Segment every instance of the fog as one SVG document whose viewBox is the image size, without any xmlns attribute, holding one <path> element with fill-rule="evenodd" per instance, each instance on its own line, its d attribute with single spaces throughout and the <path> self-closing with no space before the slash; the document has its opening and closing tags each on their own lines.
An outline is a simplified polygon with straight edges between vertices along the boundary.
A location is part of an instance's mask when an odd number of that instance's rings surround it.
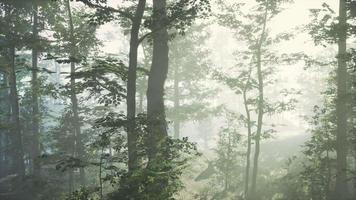
<svg viewBox="0 0 356 200">
<path fill-rule="evenodd" d="M 356 0 L 155 0 L 151 1 L 141 0 L 0 0 L 0 200 L 194 200 L 356 200 L 355 67 L 355 32 Z"/>
</svg>

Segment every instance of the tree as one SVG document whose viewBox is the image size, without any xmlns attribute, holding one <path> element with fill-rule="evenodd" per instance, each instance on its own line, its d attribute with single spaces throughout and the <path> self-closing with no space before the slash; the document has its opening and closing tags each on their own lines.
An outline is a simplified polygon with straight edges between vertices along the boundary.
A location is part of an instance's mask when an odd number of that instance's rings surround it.
<svg viewBox="0 0 356 200">
<path fill-rule="evenodd" d="M 336 161 L 332 154 L 335 150 L 336 134 L 336 114 L 335 110 L 336 90 L 334 82 L 334 78 L 330 80 L 331 86 L 329 86 L 328 90 L 324 92 L 324 104 L 322 108 L 315 106 L 314 109 L 315 115 L 310 121 L 314 128 L 310 130 L 313 134 L 310 140 L 305 143 L 303 152 L 305 156 L 304 167 L 301 173 L 302 180 L 306 183 L 307 193 L 312 199 L 332 199 L 332 191 L 333 179 L 335 171 L 333 167 Z"/>
<path fill-rule="evenodd" d="M 167 110 L 167 116 L 173 123 L 174 138 L 180 138 L 180 128 L 183 123 L 190 120 L 204 120 L 215 109 L 210 106 L 209 98 L 216 94 L 216 89 L 206 85 L 206 82 L 210 73 L 211 63 L 209 60 L 209 50 L 204 47 L 210 34 L 204 31 L 205 24 L 196 24 L 189 28 L 184 35 L 176 36 L 170 43 L 170 49 L 169 58 L 170 69 L 168 73 L 166 91 Z M 170 106 L 171 103 L 174 106 Z"/>
<path fill-rule="evenodd" d="M 41 24 L 47 24 L 51 23 L 50 20 L 43 19 L 54 14 L 45 14 L 46 10 L 49 5 L 45 0 L 32 0 L 31 5 L 30 13 L 32 18 L 32 37 L 30 42 L 29 47 L 32 51 L 31 66 L 31 104 L 32 108 L 31 116 L 32 114 L 31 132 L 32 136 L 31 141 L 31 149 L 32 169 L 34 177 L 40 177 L 40 173 L 41 169 L 40 160 L 41 151 L 40 146 L 40 134 L 41 120 L 40 101 L 41 79 L 41 72 L 46 72 L 45 70 L 41 70 L 39 66 L 39 56 L 41 55 L 41 51 L 44 51 L 49 45 L 47 39 L 43 38 L 39 34 L 42 30 Z"/>
<path fill-rule="evenodd" d="M 85 16 L 80 14 L 86 9 L 72 7 L 70 1 L 64 0 L 65 1 L 51 3 L 48 8 L 48 12 L 53 12 L 54 16 L 49 16 L 49 28 L 54 31 L 53 36 L 55 40 L 52 45 L 47 54 L 47 59 L 53 59 L 60 64 L 69 64 L 70 72 L 69 76 L 65 77 L 70 81 L 60 84 L 59 89 L 62 89 L 59 95 L 64 101 L 70 100 L 70 105 L 67 109 L 66 107 L 63 115 L 67 124 L 65 135 L 57 136 L 56 143 L 64 143 L 57 146 L 61 147 L 57 150 L 60 152 L 65 152 L 65 156 L 70 155 L 81 160 L 85 160 L 86 153 L 85 144 L 86 135 L 82 134 L 83 131 L 82 108 L 75 74 L 79 65 L 84 64 L 88 61 L 91 54 L 95 52 L 95 47 L 100 44 L 95 35 L 97 26 L 87 22 Z M 76 179 L 74 176 L 73 169 L 68 169 L 69 179 L 69 191 L 74 190 Z M 74 168 L 79 168 L 79 181 L 81 185 L 86 185 L 84 166 L 74 166 Z"/>
<path fill-rule="evenodd" d="M 70 76 L 70 96 L 73 115 L 73 121 L 72 123 L 74 124 L 73 129 L 74 127 L 73 133 L 75 141 L 74 142 L 74 146 L 75 151 L 73 152 L 73 156 L 81 158 L 83 156 L 84 152 L 84 145 L 81 140 L 81 127 L 80 123 L 78 101 L 76 91 L 76 81 L 74 76 Z M 75 63 L 73 59 L 76 59 L 76 55 L 78 54 L 76 48 L 76 42 L 74 36 L 74 27 L 71 8 L 69 0 L 66 0 L 66 6 L 68 14 L 69 32 L 69 37 L 70 47 L 69 58 L 73 60 L 70 61 L 70 73 L 73 74 L 77 71 L 76 70 Z M 81 168 L 80 169 L 80 183 L 85 186 L 85 172 L 83 167 Z"/>
<path fill-rule="evenodd" d="M 167 160 L 167 156 L 164 152 L 160 152 L 160 150 L 168 140 L 166 116 L 164 102 L 164 87 L 168 72 L 169 59 L 168 61 L 169 53 L 168 42 L 169 38 L 168 31 L 168 27 L 173 27 L 179 30 L 184 31 L 187 26 L 196 18 L 198 12 L 207 10 L 205 2 L 195 4 L 196 2 L 185 1 L 179 2 L 171 7 L 171 16 L 167 16 L 167 4 L 166 0 L 154 0 L 153 3 L 152 22 L 151 27 L 153 48 L 152 59 L 152 63 L 149 74 L 147 89 L 147 107 L 148 133 L 148 170 L 159 171 L 164 170 L 165 166 L 160 164 L 160 160 Z M 160 194 L 164 188 L 159 185 L 167 185 L 169 178 L 165 176 L 158 179 L 152 185 L 152 191 L 155 191 Z M 186 12 L 186 5 L 189 6 Z M 176 19 L 178 22 L 174 23 Z"/>
<path fill-rule="evenodd" d="M 4 33 L 4 44 L 1 49 L 5 59 L 5 65 L 1 66 L 7 75 L 9 86 L 9 106 L 11 109 L 9 123 L 9 135 L 11 150 L 10 152 L 12 159 L 11 173 L 14 173 L 18 175 L 20 179 L 24 178 L 25 174 L 24 154 L 23 149 L 24 147 L 22 141 L 22 132 L 20 118 L 19 98 L 18 93 L 16 72 L 17 68 L 16 63 L 16 49 L 21 47 L 27 44 L 28 35 L 22 31 L 28 27 L 28 22 L 26 19 L 26 8 L 27 4 L 22 5 L 17 1 L 10 2 L 6 1 L 0 4 L 2 11 L 2 33 Z M 24 20 L 20 18 L 24 16 Z"/>
<path fill-rule="evenodd" d="M 130 38 L 129 64 L 128 70 L 127 91 L 127 118 L 129 122 L 127 129 L 128 141 L 129 157 L 129 161 L 128 166 L 130 171 L 134 171 L 139 165 L 139 159 L 137 153 L 138 134 L 135 131 L 136 124 L 135 126 L 136 108 L 136 87 L 137 65 L 138 53 L 139 39 L 140 27 L 141 25 L 146 2 L 145 0 L 140 0 L 138 4 L 136 9 L 134 19 L 133 17 Z"/>
<path fill-rule="evenodd" d="M 147 111 L 149 130 L 149 139 L 148 154 L 149 162 L 148 166 L 155 168 L 158 163 L 158 159 L 164 159 L 163 155 L 157 155 L 159 154 L 158 150 L 165 141 L 167 137 L 167 126 L 164 103 L 164 86 L 168 71 L 168 55 L 169 51 L 168 46 L 168 33 L 166 25 L 167 15 L 166 0 L 154 0 L 153 3 L 152 26 L 153 36 L 153 45 L 152 64 L 149 75 L 147 90 Z"/>
<path fill-rule="evenodd" d="M 234 122 L 236 115 L 237 114 L 229 112 L 226 114 L 227 118 L 226 127 L 222 127 L 219 135 L 219 139 L 216 151 L 217 157 L 215 161 L 214 159 L 215 166 L 218 172 L 217 180 L 223 181 L 223 190 L 220 198 L 230 193 L 234 193 L 233 196 L 239 195 L 237 192 L 237 188 L 241 181 L 240 176 L 242 169 L 242 165 L 238 160 L 243 154 L 240 147 L 241 145 L 241 134 L 239 134 L 236 122 Z"/>
<path fill-rule="evenodd" d="M 339 11 L 337 17 L 335 11 L 331 9 L 329 5 L 324 3 L 321 9 L 311 10 L 314 17 L 312 22 L 309 26 L 309 32 L 317 45 L 333 44 L 337 43 L 338 47 L 337 59 L 336 92 L 336 145 L 335 149 L 337 154 L 336 179 L 335 188 L 333 198 L 348 199 L 350 196 L 347 185 L 347 172 L 348 168 L 347 163 L 347 158 L 349 150 L 350 150 L 348 142 L 349 125 L 350 113 L 347 111 L 350 105 L 348 77 L 348 61 L 350 61 L 350 57 L 347 52 L 347 39 L 349 35 L 353 33 L 354 24 L 348 23 L 348 17 L 353 17 L 347 15 L 348 11 L 352 8 L 352 1 L 340 0 L 339 3 Z"/>
<path fill-rule="evenodd" d="M 15 47 L 11 47 L 9 51 L 9 59 L 10 63 L 9 70 L 9 82 L 10 88 L 11 114 L 11 130 L 12 146 L 14 153 L 14 157 L 15 159 L 13 169 L 16 174 L 17 172 L 20 177 L 24 177 L 25 175 L 25 167 L 23 157 L 24 157 L 22 139 L 21 128 L 19 108 L 19 100 L 17 88 L 16 83 L 16 65 L 15 60 L 16 52 Z"/>
<path fill-rule="evenodd" d="M 40 177 L 40 169 L 41 167 L 39 162 L 40 152 L 40 129 L 39 131 L 40 125 L 39 100 L 38 93 L 39 84 L 38 75 L 38 33 L 38 5 L 36 1 L 33 4 L 33 23 L 32 27 L 33 41 L 35 43 L 32 48 L 32 78 L 31 82 L 32 90 L 32 117 L 33 115 L 32 124 L 32 128 L 33 142 L 32 146 L 33 168 L 33 172 L 35 177 Z"/>
<path fill-rule="evenodd" d="M 346 4 L 346 0 L 340 0 L 339 8 L 338 41 L 338 53 L 337 60 L 338 58 L 337 79 L 337 96 L 336 105 L 337 127 L 336 145 L 337 161 L 337 169 L 335 190 L 335 194 L 334 198 L 339 198 L 340 200 L 349 199 L 349 193 L 347 185 L 347 153 L 348 149 L 347 144 L 347 134 L 348 130 L 347 119 L 348 118 L 346 114 L 348 109 L 347 104 L 347 70 L 346 49 L 347 27 Z"/>
<path fill-rule="evenodd" d="M 223 12 L 219 14 L 219 23 L 232 29 L 237 39 L 242 41 L 249 47 L 237 53 L 240 59 L 239 65 L 245 65 L 242 61 L 248 59 L 252 69 L 256 69 L 255 73 L 256 79 L 251 78 L 251 86 L 244 87 L 246 83 L 241 83 L 241 80 L 223 76 L 219 78 L 223 80 L 233 89 L 236 89 L 245 96 L 248 88 L 251 87 L 257 89 L 257 98 L 251 101 L 255 103 L 257 112 L 256 131 L 253 137 L 255 144 L 251 183 L 250 189 L 247 189 L 249 180 L 245 180 L 245 192 L 248 198 L 257 199 L 257 181 L 258 167 L 260 152 L 260 141 L 268 131 L 263 131 L 264 114 L 279 112 L 286 110 L 293 109 L 293 104 L 295 100 L 291 99 L 287 102 L 268 103 L 264 93 L 264 87 L 272 82 L 267 78 L 272 74 L 274 70 L 272 66 L 278 63 L 289 62 L 298 59 L 298 55 L 278 55 L 273 52 L 267 50 L 269 46 L 277 44 L 282 41 L 290 39 L 293 35 L 286 33 L 282 33 L 274 37 L 269 32 L 267 23 L 273 19 L 281 10 L 281 5 L 283 1 L 268 0 L 264 1 L 257 1 L 255 6 L 248 14 L 244 14 L 240 9 L 243 5 L 238 3 L 232 4 L 225 4 L 221 2 L 220 7 Z M 248 168 L 251 140 L 248 139 L 247 158 L 246 167 L 246 179 L 250 179 L 247 176 L 250 173 Z M 249 70 L 241 71 L 242 77 L 248 80 L 247 76 L 253 76 Z M 244 108 L 248 119 L 250 115 L 248 106 Z M 251 119 L 246 122 L 248 131 L 252 123 Z M 245 106 L 250 104 L 251 100 L 244 98 L 245 102 Z"/>
</svg>

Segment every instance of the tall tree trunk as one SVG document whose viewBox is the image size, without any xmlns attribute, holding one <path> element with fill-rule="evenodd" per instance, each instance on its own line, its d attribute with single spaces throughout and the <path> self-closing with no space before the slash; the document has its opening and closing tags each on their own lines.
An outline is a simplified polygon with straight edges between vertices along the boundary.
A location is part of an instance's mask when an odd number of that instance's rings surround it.
<svg viewBox="0 0 356 200">
<path fill-rule="evenodd" d="M 74 35 L 74 28 L 71 10 L 70 1 L 68 0 L 66 2 L 67 6 L 69 22 L 70 40 L 71 46 L 70 59 L 72 60 L 70 63 L 70 75 L 71 73 L 70 82 L 70 91 L 71 89 L 70 95 L 72 107 L 73 117 L 73 121 L 74 131 L 73 129 L 75 143 L 74 141 L 74 157 L 78 157 L 79 159 L 83 159 L 84 153 L 84 147 L 82 142 L 81 129 L 81 125 L 80 123 L 78 101 L 76 93 L 76 80 L 74 76 L 73 75 L 75 74 L 76 70 L 75 62 L 73 60 L 76 56 L 75 40 Z M 80 183 L 81 185 L 85 185 L 85 171 L 83 167 L 82 166 L 79 170 L 80 177 Z"/>
<path fill-rule="evenodd" d="M 166 141 L 168 137 L 167 132 L 167 126 L 164 102 L 164 85 L 167 77 L 168 69 L 168 55 L 169 51 L 168 44 L 168 32 L 166 26 L 167 19 L 166 6 L 166 0 L 153 0 L 153 49 L 152 64 L 149 75 L 147 93 L 147 104 L 148 136 L 148 163 L 147 167 L 149 171 L 163 172 L 165 165 L 162 165 L 162 161 L 164 163 L 168 156 L 164 154 L 166 152 L 159 152 L 162 146 Z M 152 194 L 159 194 L 162 199 L 168 199 L 169 197 L 166 191 L 169 178 L 164 172 L 160 177 L 154 177 L 153 183 L 149 185 L 148 190 L 152 192 Z"/>
<path fill-rule="evenodd" d="M 128 72 L 127 95 L 126 101 L 127 103 L 127 114 L 128 124 L 127 128 L 128 142 L 128 167 L 129 171 L 133 171 L 138 168 L 139 164 L 139 160 L 137 152 L 138 135 L 135 129 L 136 125 L 135 121 L 136 113 L 136 90 L 137 68 L 137 62 L 139 39 L 139 32 L 142 20 L 146 2 L 146 0 L 140 0 L 137 6 L 136 10 L 135 15 L 132 21 L 131 34 L 130 41 L 129 64 Z"/>
<path fill-rule="evenodd" d="M 11 47 L 10 49 L 9 56 L 10 60 L 9 77 L 10 90 L 11 110 L 11 131 L 12 145 L 11 147 L 14 153 L 14 162 L 13 171 L 19 175 L 19 176 L 24 177 L 25 173 L 24 156 L 22 139 L 20 119 L 19 102 L 16 80 L 15 57 L 15 47 Z"/>
<path fill-rule="evenodd" d="M 176 115 L 174 122 L 174 137 L 175 139 L 179 139 L 180 137 L 180 102 L 179 85 L 179 66 L 177 66 L 175 67 L 174 76 L 174 110 Z"/>
<path fill-rule="evenodd" d="M 251 68 L 248 77 L 248 79 L 246 83 L 245 87 L 243 90 L 243 96 L 244 106 L 246 114 L 247 126 L 247 135 L 248 133 L 247 139 L 247 143 L 246 162 L 244 186 L 244 190 L 245 198 L 248 199 L 249 184 L 250 174 L 250 167 L 251 147 L 252 136 L 251 123 L 251 119 L 250 112 L 248 104 L 247 93 L 248 88 L 250 83 L 251 70 Z"/>
<path fill-rule="evenodd" d="M 168 54 L 169 50 L 168 45 L 168 32 L 166 28 L 167 15 L 166 10 L 166 0 L 153 0 L 153 51 L 152 64 L 148 80 L 147 99 L 147 109 L 149 128 L 149 143 L 148 150 L 149 162 L 155 162 L 157 152 L 162 143 L 167 137 L 167 127 L 164 103 L 164 85 L 167 77 L 168 69 Z"/>
<path fill-rule="evenodd" d="M 265 11 L 262 31 L 260 37 L 260 38 L 257 44 L 257 50 L 256 55 L 257 61 L 257 65 L 258 87 L 258 91 L 259 95 L 258 100 L 258 112 L 257 127 L 255 139 L 255 148 L 253 164 L 251 190 L 250 197 L 251 195 L 252 199 L 256 199 L 257 178 L 258 170 L 258 165 L 260 150 L 260 142 L 262 130 L 263 117 L 264 113 L 264 92 L 262 68 L 262 64 L 261 60 L 262 54 L 262 46 L 265 36 L 266 27 L 267 21 L 268 11 L 267 4 L 265 7 Z"/>
<path fill-rule="evenodd" d="M 338 62 L 337 75 L 337 93 L 336 106 L 337 124 L 336 147 L 337 159 L 335 193 L 334 199 L 335 197 L 339 200 L 346 200 L 349 194 L 347 184 L 347 119 L 347 115 L 348 111 L 347 106 L 347 79 L 346 48 L 347 31 L 346 0 L 340 0 L 339 5 L 339 23 L 338 54 L 337 58 Z"/>
<path fill-rule="evenodd" d="M 8 175 L 9 173 L 9 169 L 11 169 L 10 161 L 11 153 L 12 148 L 9 148 L 9 138 L 10 134 L 9 133 L 10 129 L 9 128 L 11 112 L 10 101 L 8 76 L 9 76 L 7 69 L 0 69 L 0 76 L 2 76 L 2 78 L 0 82 L 0 111 L 1 109 L 0 117 L 0 125 L 4 128 L 0 129 L 0 147 L 3 151 L 0 151 L 0 178 L 2 178 Z"/>
<path fill-rule="evenodd" d="M 37 45 L 38 39 L 38 6 L 35 2 L 34 4 L 33 13 L 33 37 L 35 44 L 33 45 L 32 52 L 32 79 L 31 83 L 32 95 L 32 145 L 33 173 L 35 177 L 39 177 L 41 168 L 39 160 L 40 154 L 40 148 L 39 141 L 40 133 L 39 129 L 40 123 L 39 102 L 38 93 L 39 89 L 38 76 L 38 47 L 37 49 L 38 43 Z"/>
<path fill-rule="evenodd" d="M 146 0 L 139 0 L 135 13 L 134 17 L 132 20 L 132 24 L 130 36 L 129 64 L 128 71 L 127 94 L 126 100 L 127 104 L 127 118 L 128 122 L 127 127 L 128 156 L 128 167 L 129 173 L 134 174 L 135 170 L 139 169 L 139 164 L 138 149 L 139 136 L 136 130 L 136 95 L 137 73 L 138 47 L 139 45 L 139 33 L 145 8 Z M 137 195 L 139 187 L 137 183 L 134 182 L 130 183 L 131 195 Z M 142 99 L 140 99 L 141 107 L 142 105 Z"/>
</svg>

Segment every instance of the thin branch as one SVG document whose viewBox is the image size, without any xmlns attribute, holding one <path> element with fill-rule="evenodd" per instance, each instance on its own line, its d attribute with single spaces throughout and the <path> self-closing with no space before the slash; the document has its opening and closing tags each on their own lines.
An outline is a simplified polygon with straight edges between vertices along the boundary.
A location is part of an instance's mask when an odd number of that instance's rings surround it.
<svg viewBox="0 0 356 200">
<path fill-rule="evenodd" d="M 138 44 L 138 45 L 142 43 L 140 42 L 144 42 L 142 41 L 149 36 L 154 33 L 154 31 L 150 31 L 152 32 L 149 32 L 140 37 L 137 44 Z M 157 31 L 160 29 L 155 30 Z"/>
<path fill-rule="evenodd" d="M 95 4 L 91 2 L 89 1 L 91 0 L 75 0 L 81 2 L 92 8 L 100 9 L 105 10 L 107 10 L 113 12 L 119 13 L 120 15 L 129 19 L 132 21 L 133 19 L 133 17 L 131 13 L 123 11 L 123 10 L 113 8 L 113 7 L 98 5 L 100 4 Z"/>
</svg>

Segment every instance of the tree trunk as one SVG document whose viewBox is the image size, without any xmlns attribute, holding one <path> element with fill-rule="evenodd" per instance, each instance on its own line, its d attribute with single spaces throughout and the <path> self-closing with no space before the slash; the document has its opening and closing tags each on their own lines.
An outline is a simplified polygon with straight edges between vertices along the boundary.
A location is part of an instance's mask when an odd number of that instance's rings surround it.
<svg viewBox="0 0 356 200">
<path fill-rule="evenodd" d="M 145 109 L 144 107 L 144 103 L 146 95 L 145 90 L 146 92 L 147 82 L 147 78 L 145 73 L 141 79 L 139 79 L 137 86 L 138 84 L 139 90 L 139 100 L 137 113 L 143 113 Z M 147 69 L 147 70 L 149 69 L 149 65 L 151 61 L 151 60 L 147 54 L 145 44 L 141 43 L 142 48 L 143 52 L 144 59 L 143 60 L 143 68 Z"/>
<path fill-rule="evenodd" d="M 143 113 L 144 109 L 143 107 L 144 97 L 145 96 L 144 92 L 140 91 L 139 92 L 139 101 L 137 111 L 137 113 Z"/>
<path fill-rule="evenodd" d="M 262 44 L 264 40 L 265 36 L 266 27 L 267 21 L 268 11 L 267 4 L 265 8 L 265 13 L 264 17 L 263 26 L 260 38 L 257 45 L 257 50 L 256 55 L 257 61 L 257 65 L 258 87 L 258 91 L 259 95 L 258 100 L 258 112 L 257 127 L 255 139 L 255 148 L 253 164 L 252 178 L 251 191 L 250 195 L 255 200 L 257 184 L 258 165 L 260 150 L 260 140 L 262 131 L 262 127 L 264 111 L 264 91 L 262 69 L 261 56 L 262 58 Z"/>
<path fill-rule="evenodd" d="M 130 41 L 129 64 L 128 72 L 127 95 L 127 100 L 126 98 L 127 106 L 127 114 L 128 124 L 127 128 L 128 144 L 128 167 L 129 171 L 133 171 L 138 168 L 139 164 L 139 159 L 137 153 L 138 134 L 135 130 L 136 125 L 135 121 L 136 113 L 136 92 L 137 62 L 139 39 L 139 32 L 141 24 L 146 2 L 146 0 L 140 0 L 137 6 L 136 10 L 135 15 L 132 21 L 131 34 Z"/>
<path fill-rule="evenodd" d="M 69 169 L 68 172 L 68 191 L 70 195 L 74 190 L 74 179 L 73 181 L 74 177 L 74 173 L 73 169 Z"/>
<path fill-rule="evenodd" d="M 339 200 L 346 200 L 349 194 L 347 184 L 347 115 L 348 111 L 347 106 L 347 79 L 346 48 L 346 41 L 347 37 L 346 33 L 347 29 L 346 8 L 346 0 L 340 0 L 339 5 L 339 27 L 338 50 L 338 54 L 337 58 L 338 62 L 337 75 L 337 93 L 336 106 L 337 124 L 336 147 L 337 159 L 335 193 L 334 199 L 335 197 Z"/>
<path fill-rule="evenodd" d="M 180 102 L 179 85 L 179 66 L 176 66 L 174 73 L 174 109 L 176 117 L 175 116 L 174 125 L 174 137 L 175 139 L 179 139 L 180 137 Z"/>
<path fill-rule="evenodd" d="M 227 158 L 226 166 L 225 171 L 226 169 L 225 176 L 225 187 L 224 191 L 227 193 L 229 191 L 230 185 L 230 174 L 231 172 L 229 171 L 231 167 L 231 163 L 230 161 L 232 160 L 231 155 L 231 132 L 228 132 L 228 146 L 226 158 Z"/>
<path fill-rule="evenodd" d="M 147 143 L 148 153 L 148 162 L 147 169 L 150 171 L 154 171 L 160 173 L 165 167 L 164 163 L 168 157 L 164 152 L 160 152 L 162 146 L 166 141 L 168 137 L 167 132 L 167 126 L 164 102 L 164 85 L 167 77 L 168 69 L 168 55 L 169 51 L 168 44 L 168 32 L 166 26 L 167 19 L 166 8 L 166 0 L 153 0 L 153 25 L 152 29 L 153 33 L 153 49 L 152 64 L 149 75 L 147 93 L 147 109 L 148 131 L 148 139 Z M 164 172 L 160 177 L 153 177 L 153 183 L 149 185 L 147 189 L 154 195 L 159 195 L 161 199 L 168 199 L 169 195 L 166 190 L 168 184 L 169 178 Z"/>
<path fill-rule="evenodd" d="M 147 81 L 147 74 L 144 74 L 142 78 L 140 79 L 139 80 L 137 86 L 138 84 L 139 90 L 139 98 L 138 109 L 137 113 L 144 113 L 145 109 L 145 105 L 144 104 L 146 95 Z M 151 52 L 151 51 L 147 44 L 143 42 L 140 43 L 140 44 L 142 48 L 143 56 L 143 68 L 147 70 L 149 70 L 149 67 L 151 63 L 151 57 L 149 56 L 149 52 Z"/>
<path fill-rule="evenodd" d="M 12 150 L 10 146 L 11 144 L 9 140 L 11 135 L 9 133 L 10 131 L 9 126 L 11 118 L 10 119 L 11 113 L 10 99 L 9 92 L 9 71 L 5 71 L 7 69 L 3 70 L 0 70 L 0 76 L 2 76 L 2 79 L 0 85 L 0 107 L 1 111 L 0 116 L 0 126 L 4 126 L 6 128 L 0 129 L 0 147 L 3 151 L 0 151 L 0 178 L 2 178 L 10 174 L 11 164 L 11 154 Z"/>
<path fill-rule="evenodd" d="M 153 51 L 152 64 L 148 80 L 147 99 L 147 109 L 149 128 L 149 139 L 148 150 L 149 162 L 155 162 L 157 152 L 162 143 L 167 137 L 167 127 L 164 103 L 164 86 L 168 71 L 168 32 L 165 25 L 167 19 L 166 8 L 166 0 L 153 0 Z"/>
<path fill-rule="evenodd" d="M 11 108 L 11 134 L 12 150 L 14 153 L 14 166 L 12 167 L 13 171 L 13 172 L 17 173 L 20 177 L 24 177 L 25 173 L 24 156 L 22 139 L 20 119 L 19 104 L 19 100 L 18 96 L 16 80 L 15 57 L 15 47 L 11 47 L 10 49 L 9 56 L 10 60 L 9 77 L 10 90 Z"/>
<path fill-rule="evenodd" d="M 76 80 L 74 76 L 72 75 L 74 75 L 76 71 L 75 62 L 72 60 L 70 63 L 71 70 L 70 72 L 71 76 L 70 81 L 70 91 L 71 89 L 70 95 L 72 107 L 73 117 L 73 125 L 74 129 L 73 131 L 75 143 L 74 141 L 74 157 L 77 157 L 82 160 L 84 155 L 84 147 L 82 143 L 81 128 L 78 110 L 79 110 L 78 103 L 78 101 L 76 93 Z M 74 32 L 74 27 L 72 17 L 71 9 L 69 0 L 66 1 L 67 5 L 68 15 L 69 20 L 70 38 L 71 46 L 70 59 L 74 59 L 76 54 Z M 85 185 L 85 171 L 83 167 L 82 166 L 79 170 L 80 176 L 80 183 L 81 185 Z"/>
<path fill-rule="evenodd" d="M 247 91 L 250 83 L 251 69 L 250 70 L 249 75 L 244 89 L 243 90 L 243 98 L 246 115 L 247 125 L 247 134 L 248 132 L 247 141 L 247 146 L 246 159 L 246 163 L 244 189 L 245 198 L 248 199 L 249 184 L 250 174 L 250 165 L 251 147 L 252 136 L 251 123 L 251 119 L 250 112 L 247 101 Z"/>
<path fill-rule="evenodd" d="M 39 128 L 40 124 L 39 103 L 38 93 L 39 89 L 38 76 L 38 51 L 37 47 L 38 37 L 38 7 L 36 3 L 34 3 L 33 14 L 33 38 L 35 42 L 32 49 L 32 79 L 31 83 L 32 95 L 32 145 L 33 173 L 36 178 L 40 175 L 40 168 L 41 168 L 39 160 L 40 154 L 40 145 L 39 141 L 40 133 Z"/>
</svg>

